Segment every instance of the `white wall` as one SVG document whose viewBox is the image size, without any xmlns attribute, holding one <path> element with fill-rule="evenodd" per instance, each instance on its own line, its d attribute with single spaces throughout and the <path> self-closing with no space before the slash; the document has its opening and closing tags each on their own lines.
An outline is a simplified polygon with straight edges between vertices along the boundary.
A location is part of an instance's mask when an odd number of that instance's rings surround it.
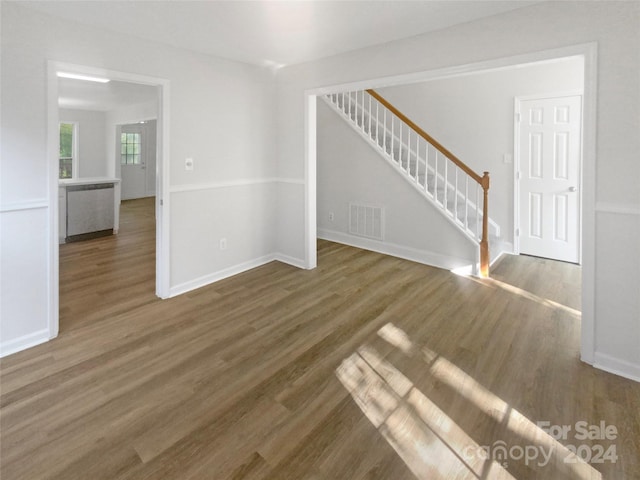
<svg viewBox="0 0 640 480">
<path fill-rule="evenodd" d="M 60 122 L 74 122 L 78 124 L 78 178 L 107 176 L 109 170 L 105 138 L 106 116 L 104 112 L 60 108 L 59 115 Z"/>
<path fill-rule="evenodd" d="M 54 334 L 51 292 L 54 252 L 49 227 L 55 205 L 49 204 L 50 165 L 47 159 L 47 61 L 51 60 L 167 79 L 170 83 L 170 168 L 169 175 L 171 187 L 165 198 L 171 202 L 171 217 L 176 220 L 170 228 L 170 285 L 173 292 L 196 286 L 196 279 L 210 279 L 229 271 L 229 264 L 248 265 L 274 252 L 274 225 L 268 220 L 273 218 L 277 200 L 275 178 L 274 78 L 268 69 L 210 57 L 134 38 L 95 29 L 39 13 L 13 2 L 2 2 L 1 57 L 1 130 L 3 139 L 1 151 L 2 256 L 1 275 L 2 317 L 0 321 L 0 353 L 5 354 L 45 340 Z M 236 205 L 242 206 L 232 218 L 227 215 L 212 217 L 209 208 L 234 210 Z M 229 238 L 227 253 L 216 252 L 219 237 Z M 195 170 L 187 173 L 183 167 L 185 157 L 195 158 Z M 267 182 L 253 190 L 255 179 Z M 12 256 L 16 261 L 4 261 Z"/>
<path fill-rule="evenodd" d="M 305 135 L 304 92 L 323 87 L 458 66 L 594 42 L 598 43 L 596 134 L 595 191 L 588 192 L 595 200 L 596 213 L 584 220 L 596 230 L 584 239 L 585 257 L 583 294 L 584 310 L 595 312 L 595 326 L 583 323 L 583 327 L 595 331 L 595 347 L 582 352 L 585 359 L 596 362 L 598 366 L 640 379 L 640 307 L 637 300 L 640 289 L 640 257 L 637 246 L 621 256 L 617 238 L 638 238 L 638 216 L 640 212 L 640 163 L 637 156 L 640 151 L 640 58 L 637 47 L 640 43 L 640 4 L 636 2 L 544 2 L 529 7 L 430 33 L 313 62 L 281 69 L 278 73 L 278 158 L 280 175 L 303 179 L 305 174 Z M 304 188 L 294 190 L 287 185 L 282 191 L 288 201 L 279 203 L 279 216 L 288 218 L 286 223 L 281 223 L 278 239 L 301 238 L 300 230 L 304 230 L 305 216 L 297 208 L 304 200 Z M 305 244 L 298 242 L 279 242 L 280 252 L 294 256 L 304 254 Z M 622 288 L 614 302 L 610 296 L 613 284 Z M 610 225 L 616 225 L 616 236 L 609 234 Z"/>
<path fill-rule="evenodd" d="M 500 225 L 503 239 L 513 245 L 514 218 L 513 207 L 513 163 L 505 164 L 502 159 L 505 153 L 513 156 L 514 120 L 514 98 L 518 96 L 576 91 L 584 89 L 584 63 L 582 57 L 555 62 L 531 65 L 412 84 L 376 89 L 380 94 L 478 173 L 490 171 L 491 184 L 489 195 L 490 217 Z"/>
<path fill-rule="evenodd" d="M 418 192 L 357 133 L 322 100 L 318 98 L 317 117 L 317 215 L 318 235 L 323 238 L 400 256 L 432 265 L 450 269 L 471 265 L 476 262 L 477 247 L 465 237 Z M 349 202 L 383 206 L 385 217 L 382 241 L 373 241 L 349 234 Z M 334 220 L 329 220 L 329 213 L 334 213 Z"/>
<path fill-rule="evenodd" d="M 272 182 L 265 182 L 238 186 L 228 186 L 212 189 L 186 190 L 173 194 L 171 210 L 172 224 L 173 228 L 185 233 L 174 240 L 173 246 L 176 251 L 188 252 L 192 248 L 194 238 L 199 237 L 200 241 L 209 244 L 211 248 L 197 256 L 184 255 L 180 258 L 173 257 L 171 262 L 173 293 L 177 294 L 219 279 L 225 272 L 229 274 L 272 260 L 270 256 L 275 250 L 275 210 L 277 190 Z M 221 238 L 227 239 L 227 250 L 221 251 L 218 247 Z M 218 269 L 214 272 L 208 266 L 214 263 Z M 194 225 L 193 218 L 198 219 L 199 225 Z M 183 215 L 188 211 L 190 215 Z"/>
<path fill-rule="evenodd" d="M 48 278 L 46 269 L 50 239 L 47 232 L 47 208 L 43 206 L 45 202 L 30 202 L 35 208 L 25 208 L 25 203 L 3 204 L 0 216 L 0 231 L 1 235 L 0 254 L 2 272 L 0 302 L 0 337 L 3 351 L 14 351 L 22 349 L 26 345 L 36 344 L 46 340 L 49 334 L 48 289 Z M 35 276 L 32 272 L 38 272 L 41 276 Z"/>
</svg>

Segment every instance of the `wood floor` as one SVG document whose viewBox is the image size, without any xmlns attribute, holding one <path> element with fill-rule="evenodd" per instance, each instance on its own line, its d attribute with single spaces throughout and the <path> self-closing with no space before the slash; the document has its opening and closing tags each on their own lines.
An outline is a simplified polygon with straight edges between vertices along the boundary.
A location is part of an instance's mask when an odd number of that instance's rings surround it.
<svg viewBox="0 0 640 480">
<path fill-rule="evenodd" d="M 580 312 L 580 267 L 529 257 L 505 257 L 493 271 L 493 280 L 466 279 L 446 271 L 329 242 L 318 242 L 318 268 L 309 272 L 275 262 L 164 302 L 154 297 L 154 248 L 153 203 L 145 200 L 124 202 L 120 235 L 61 246 L 61 327 L 58 339 L 1 360 L 1 480 L 71 479 L 350 479 L 640 479 L 640 384 L 594 369 L 579 361 Z M 593 440 L 576 438 L 576 421 L 591 425 L 615 425 L 616 439 Z M 572 427 L 565 437 L 555 440 L 537 427 L 538 422 Z M 594 463 L 572 462 L 571 445 Z"/>
</svg>

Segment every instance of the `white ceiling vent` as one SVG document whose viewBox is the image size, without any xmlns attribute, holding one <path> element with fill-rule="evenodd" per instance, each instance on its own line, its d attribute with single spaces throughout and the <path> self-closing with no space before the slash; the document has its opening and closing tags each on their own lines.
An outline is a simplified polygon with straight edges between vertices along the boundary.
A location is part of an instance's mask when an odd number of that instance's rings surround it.
<svg viewBox="0 0 640 480">
<path fill-rule="evenodd" d="M 349 213 L 349 233 L 355 235 L 378 240 L 383 240 L 383 211 L 382 207 L 367 205 L 351 203 Z"/>
</svg>

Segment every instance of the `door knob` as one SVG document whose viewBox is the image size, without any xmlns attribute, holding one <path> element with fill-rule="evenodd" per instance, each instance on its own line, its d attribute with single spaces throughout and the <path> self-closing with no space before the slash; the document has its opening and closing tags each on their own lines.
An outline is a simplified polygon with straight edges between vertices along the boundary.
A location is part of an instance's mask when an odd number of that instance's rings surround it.
<svg viewBox="0 0 640 480">
<path fill-rule="evenodd" d="M 571 192 L 575 192 L 577 191 L 577 187 L 573 186 L 571 186 L 570 188 L 569 186 L 569 191 Z"/>
</svg>

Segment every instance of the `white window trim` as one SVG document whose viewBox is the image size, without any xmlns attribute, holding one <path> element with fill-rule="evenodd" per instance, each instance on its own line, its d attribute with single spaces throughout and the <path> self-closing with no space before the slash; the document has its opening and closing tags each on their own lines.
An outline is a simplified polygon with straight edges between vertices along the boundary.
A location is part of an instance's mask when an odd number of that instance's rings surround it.
<svg viewBox="0 0 640 480">
<path fill-rule="evenodd" d="M 71 179 L 75 179 L 79 178 L 79 121 L 74 121 L 60 120 L 58 124 L 69 124 L 73 125 L 72 142 L 72 174 Z M 60 151 L 60 147 L 58 143 L 58 152 Z M 60 158 L 59 156 L 58 162 Z M 59 134 L 58 137 L 59 140 Z"/>
</svg>

